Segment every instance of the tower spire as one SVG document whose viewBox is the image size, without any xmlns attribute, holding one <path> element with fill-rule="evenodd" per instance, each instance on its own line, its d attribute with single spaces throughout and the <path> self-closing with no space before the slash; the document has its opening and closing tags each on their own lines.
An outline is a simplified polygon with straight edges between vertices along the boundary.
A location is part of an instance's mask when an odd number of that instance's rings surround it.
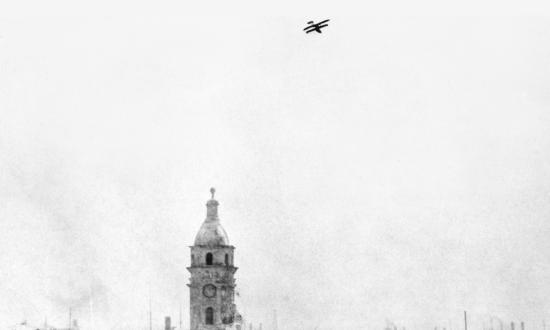
<svg viewBox="0 0 550 330">
<path fill-rule="evenodd" d="M 211 188 L 210 191 L 211 195 L 211 199 L 207 202 L 206 207 L 207 205 L 207 221 L 213 221 L 218 220 L 218 213 L 217 208 L 219 204 L 214 198 L 215 192 L 215 188 Z"/>
</svg>

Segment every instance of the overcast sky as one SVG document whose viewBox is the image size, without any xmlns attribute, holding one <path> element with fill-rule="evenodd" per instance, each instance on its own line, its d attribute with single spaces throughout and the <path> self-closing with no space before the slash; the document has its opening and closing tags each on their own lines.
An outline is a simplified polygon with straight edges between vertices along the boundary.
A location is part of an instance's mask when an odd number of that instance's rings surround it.
<svg viewBox="0 0 550 330">
<path fill-rule="evenodd" d="M 186 5 L 175 1 L 156 6 L 102 3 L 78 7 L 67 1 L 65 9 L 48 7 L 41 2 L 22 4 L 0 20 L 0 327 L 22 321 L 67 325 L 69 307 L 87 330 L 129 326 L 147 327 L 148 299 L 152 300 L 154 325 L 160 327 L 167 314 L 177 323 L 181 303 L 184 327 L 189 325 L 188 250 L 204 218 L 210 186 L 216 187 L 221 221 L 236 249 L 238 308 L 247 320 L 270 330 L 275 308 L 279 318 L 279 329 L 382 329 L 388 320 L 409 329 L 462 328 L 462 310 L 469 311 L 473 329 L 480 330 L 492 320 L 526 322 L 527 330 L 542 329 L 543 318 L 550 319 L 550 22 L 536 18 L 370 17 L 362 19 L 327 14 L 275 16 L 193 16 Z M 303 34 L 307 20 L 332 19 L 322 34 Z"/>
</svg>

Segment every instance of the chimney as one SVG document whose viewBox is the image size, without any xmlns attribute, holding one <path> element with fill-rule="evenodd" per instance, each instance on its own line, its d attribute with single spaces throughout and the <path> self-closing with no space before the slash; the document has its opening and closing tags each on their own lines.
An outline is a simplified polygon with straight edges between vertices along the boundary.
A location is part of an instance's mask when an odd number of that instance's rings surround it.
<svg viewBox="0 0 550 330">
<path fill-rule="evenodd" d="M 511 322 L 511 330 L 515 330 L 514 322 Z"/>
<path fill-rule="evenodd" d="M 521 330 L 525 330 L 524 326 L 524 322 L 522 320 L 521 325 Z"/>
<path fill-rule="evenodd" d="M 165 330 L 171 330 L 171 320 L 169 316 L 166 316 L 165 319 Z"/>
</svg>

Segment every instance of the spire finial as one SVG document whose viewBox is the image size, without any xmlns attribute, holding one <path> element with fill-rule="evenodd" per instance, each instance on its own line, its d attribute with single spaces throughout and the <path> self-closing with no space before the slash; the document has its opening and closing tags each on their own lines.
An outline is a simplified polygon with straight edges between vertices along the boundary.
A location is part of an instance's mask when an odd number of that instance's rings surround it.
<svg viewBox="0 0 550 330">
<path fill-rule="evenodd" d="M 214 199 L 215 192 L 215 188 L 213 186 L 211 189 L 210 187 L 211 199 Z"/>
</svg>

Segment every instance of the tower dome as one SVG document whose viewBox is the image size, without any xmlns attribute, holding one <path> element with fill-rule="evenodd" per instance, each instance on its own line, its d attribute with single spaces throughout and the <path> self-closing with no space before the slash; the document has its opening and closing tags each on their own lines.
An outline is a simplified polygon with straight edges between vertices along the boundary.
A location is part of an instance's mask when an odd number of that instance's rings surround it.
<svg viewBox="0 0 550 330">
<path fill-rule="evenodd" d="M 218 216 L 217 208 L 219 204 L 214 198 L 215 189 L 211 187 L 210 191 L 212 195 L 211 199 L 206 203 L 207 209 L 207 216 L 203 223 L 196 236 L 194 244 L 196 246 L 229 246 L 229 240 L 227 234 L 224 229 L 221 225 Z"/>
</svg>

